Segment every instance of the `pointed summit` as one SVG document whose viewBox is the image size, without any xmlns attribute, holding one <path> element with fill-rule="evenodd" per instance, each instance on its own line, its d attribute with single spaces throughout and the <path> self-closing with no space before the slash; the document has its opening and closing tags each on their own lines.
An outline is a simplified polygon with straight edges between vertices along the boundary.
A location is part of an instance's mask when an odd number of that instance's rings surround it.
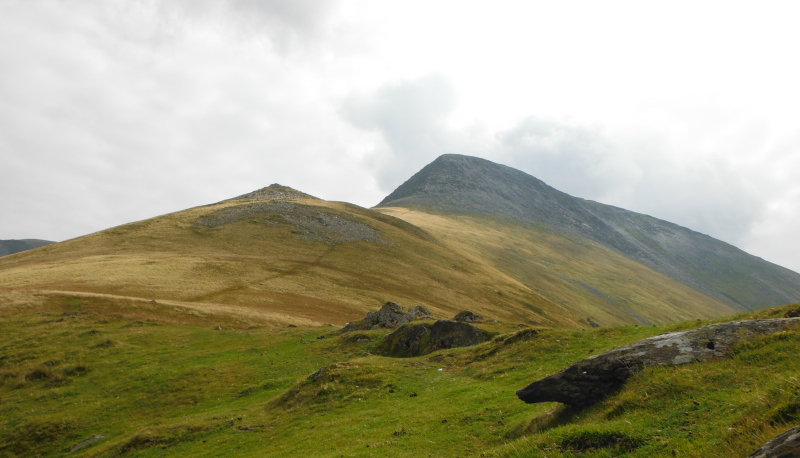
<svg viewBox="0 0 800 458">
<path fill-rule="evenodd" d="M 294 189 L 293 188 L 275 183 L 271 185 L 243 195 L 238 196 L 228 200 L 260 200 L 283 199 L 319 199 L 315 197 Z"/>
<path fill-rule="evenodd" d="M 441 156 L 410 178 L 382 201 L 377 207 L 403 207 L 446 215 L 472 215 L 542 229 L 556 234 L 586 239 L 606 247 L 740 310 L 751 310 L 800 301 L 800 275 L 751 255 L 729 244 L 672 223 L 649 216 L 568 195 L 521 171 L 480 158 L 450 154 Z"/>
<path fill-rule="evenodd" d="M 392 207 L 396 206 L 429 208 L 448 213 L 474 213 L 536 223 L 548 223 L 559 232 L 583 218 L 591 218 L 590 214 L 574 215 L 585 212 L 575 204 L 582 201 L 549 186 L 542 181 L 519 170 L 476 157 L 448 154 L 441 156 L 410 178 L 382 201 L 377 207 Z"/>
</svg>

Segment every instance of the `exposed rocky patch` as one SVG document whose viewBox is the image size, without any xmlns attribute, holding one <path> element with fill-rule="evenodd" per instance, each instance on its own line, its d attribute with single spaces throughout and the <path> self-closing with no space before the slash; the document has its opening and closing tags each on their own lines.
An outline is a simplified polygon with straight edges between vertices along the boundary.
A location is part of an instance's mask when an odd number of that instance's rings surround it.
<svg viewBox="0 0 800 458">
<path fill-rule="evenodd" d="M 255 200 L 278 199 L 284 200 L 289 199 L 312 199 L 319 200 L 318 198 L 286 186 L 285 186 L 276 183 L 269 186 L 228 200 Z"/>
<path fill-rule="evenodd" d="M 763 446 L 757 451 L 751 454 L 749 458 L 800 458 L 800 426 L 793 428 L 777 437 Z"/>
<path fill-rule="evenodd" d="M 385 355 L 396 357 L 410 357 L 424 355 L 438 350 L 477 345 L 491 339 L 490 333 L 468 323 L 444 320 L 440 320 L 433 323 L 408 324 L 401 327 L 386 337 L 380 348 Z"/>
<path fill-rule="evenodd" d="M 483 317 L 475 314 L 473 312 L 464 310 L 455 315 L 453 319 L 454 321 L 471 323 L 470 322 L 480 321 L 483 320 Z"/>
<path fill-rule="evenodd" d="M 393 329 L 404 324 L 420 319 L 433 319 L 433 316 L 429 310 L 423 306 L 417 306 L 407 311 L 401 306 L 393 302 L 386 302 L 378 312 L 368 312 L 367 316 L 361 320 L 348 323 L 342 328 L 341 332 L 343 333 L 360 330 L 367 330 L 385 328 Z"/>
<path fill-rule="evenodd" d="M 200 217 L 196 222 L 197 227 L 215 228 L 244 221 L 248 221 L 270 227 L 288 226 L 292 233 L 304 240 L 321 242 L 331 245 L 347 242 L 364 241 L 393 245 L 387 240 L 376 229 L 346 214 L 326 210 L 322 207 L 278 200 L 254 202 L 228 207 Z"/>
<path fill-rule="evenodd" d="M 712 325 L 693 330 L 668 333 L 639 341 L 580 361 L 558 373 L 533 383 L 517 392 L 518 397 L 526 403 L 559 402 L 573 406 L 586 406 L 599 401 L 620 388 L 634 374 L 647 366 L 675 366 L 697 361 L 701 362 L 728 355 L 737 343 L 761 335 L 767 335 L 800 325 L 800 318 L 781 318 L 783 319 L 738 321 Z"/>
</svg>

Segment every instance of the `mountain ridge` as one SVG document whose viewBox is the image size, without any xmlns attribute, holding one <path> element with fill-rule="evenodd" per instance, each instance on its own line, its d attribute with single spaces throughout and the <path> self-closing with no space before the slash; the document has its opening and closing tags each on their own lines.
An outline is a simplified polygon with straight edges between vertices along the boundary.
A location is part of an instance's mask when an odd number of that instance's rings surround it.
<svg viewBox="0 0 800 458">
<path fill-rule="evenodd" d="M 375 208 L 403 207 L 446 214 L 460 214 L 499 218 L 546 229 L 557 234 L 580 237 L 601 244 L 741 311 L 787 304 L 800 300 L 800 274 L 751 255 L 731 245 L 685 227 L 647 215 L 571 196 L 553 188 L 537 178 L 513 168 L 475 157 L 449 154 L 440 156 L 406 181 L 379 203 Z"/>
</svg>

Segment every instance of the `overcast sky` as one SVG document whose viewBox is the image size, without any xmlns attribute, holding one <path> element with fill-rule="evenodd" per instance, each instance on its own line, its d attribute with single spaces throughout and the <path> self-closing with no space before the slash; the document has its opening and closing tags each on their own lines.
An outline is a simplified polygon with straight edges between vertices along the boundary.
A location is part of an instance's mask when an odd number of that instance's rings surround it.
<svg viewBox="0 0 800 458">
<path fill-rule="evenodd" d="M 800 36 L 795 2 L 679 1 L 494 1 L 205 0 L 0 0 L 0 239 L 37 238 L 60 241 L 129 222 L 233 197 L 277 182 L 329 200 L 344 200 L 369 208 L 439 154 L 458 153 L 478 156 L 520 169 L 567 193 L 653 215 L 717 237 L 773 262 L 800 272 L 800 67 L 796 59 Z"/>
</svg>

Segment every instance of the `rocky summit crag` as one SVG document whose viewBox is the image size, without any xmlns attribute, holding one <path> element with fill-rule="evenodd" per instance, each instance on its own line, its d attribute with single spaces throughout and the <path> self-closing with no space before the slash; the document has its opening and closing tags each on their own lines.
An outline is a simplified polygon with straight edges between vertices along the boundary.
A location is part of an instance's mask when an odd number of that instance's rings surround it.
<svg viewBox="0 0 800 458">
<path fill-rule="evenodd" d="M 556 234 L 582 238 L 611 249 L 658 272 L 662 273 L 738 310 L 745 311 L 786 304 L 800 300 L 800 275 L 751 255 L 731 245 L 708 236 L 660 219 L 592 201 L 574 197 L 550 187 L 542 181 L 521 171 L 475 157 L 449 154 L 441 156 L 409 179 L 379 203 L 377 207 L 404 207 L 442 214 L 475 215 L 543 228 Z"/>
</svg>

